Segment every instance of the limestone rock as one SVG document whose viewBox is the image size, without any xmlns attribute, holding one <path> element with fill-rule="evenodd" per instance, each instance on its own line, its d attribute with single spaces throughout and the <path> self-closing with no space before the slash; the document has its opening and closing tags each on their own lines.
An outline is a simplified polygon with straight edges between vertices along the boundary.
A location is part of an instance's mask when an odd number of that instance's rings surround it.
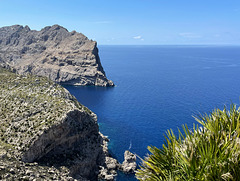
<svg viewBox="0 0 240 181">
<path fill-rule="evenodd" d="M 137 166 L 136 161 L 136 155 L 135 155 L 129 151 L 127 149 L 124 154 L 124 161 L 121 165 L 121 170 L 126 173 L 134 173 L 134 170 L 135 172 Z"/>
<path fill-rule="evenodd" d="M 97 180 L 101 167 L 108 172 L 113 172 L 114 167 L 113 160 L 109 157 L 106 143 L 107 139 L 99 132 L 96 115 L 86 107 L 82 105 L 65 89 L 61 86 L 43 77 L 28 75 L 19 75 L 0 68 L 0 180 L 14 180 L 18 179 L 23 180 L 84 180 Z"/>
<path fill-rule="evenodd" d="M 44 76 L 58 83 L 66 84 L 81 85 L 110 86 L 114 86 L 113 82 L 107 79 L 99 58 L 97 44 L 95 41 L 90 40 L 82 34 L 75 31 L 71 32 L 64 28 L 58 25 L 48 26 L 39 31 L 32 30 L 27 26 L 14 25 L 12 26 L 4 27 L 0 28 L 0 66 L 13 70 L 21 74 L 31 73 L 37 75 Z"/>
<path fill-rule="evenodd" d="M 105 180 L 110 181 L 114 180 L 115 176 L 117 175 L 117 171 L 120 167 L 120 165 L 116 159 L 112 158 L 109 154 L 108 149 L 108 145 L 109 139 L 101 134 L 102 138 L 102 145 L 104 145 L 103 148 L 103 153 L 102 151 L 103 156 L 100 156 L 99 162 L 101 166 L 100 165 L 99 175 L 98 175 L 100 180 Z"/>
</svg>

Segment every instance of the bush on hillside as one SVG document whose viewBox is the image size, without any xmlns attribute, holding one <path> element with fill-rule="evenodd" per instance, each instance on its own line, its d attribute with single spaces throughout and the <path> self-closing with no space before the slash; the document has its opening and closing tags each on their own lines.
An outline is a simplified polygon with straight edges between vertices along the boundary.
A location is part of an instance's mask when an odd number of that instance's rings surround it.
<svg viewBox="0 0 240 181">
<path fill-rule="evenodd" d="M 239 137 L 240 131 L 240 109 L 234 105 L 233 104 L 228 112 L 225 107 L 223 111 L 218 109 L 214 110 L 210 115 L 199 116 L 199 118 L 195 118 L 197 122 L 202 126 L 194 125 L 192 130 L 188 129 L 187 125 L 183 126 L 183 131 L 179 131 L 179 136 L 175 135 L 172 130 L 168 130 L 165 139 L 165 143 L 161 149 L 152 146 L 147 149 L 152 153 L 142 160 L 142 164 L 136 173 L 136 177 L 140 180 L 169 180 L 176 181 L 180 180 L 195 181 L 199 181 L 234 180 L 232 181 L 240 180 L 240 141 Z"/>
</svg>

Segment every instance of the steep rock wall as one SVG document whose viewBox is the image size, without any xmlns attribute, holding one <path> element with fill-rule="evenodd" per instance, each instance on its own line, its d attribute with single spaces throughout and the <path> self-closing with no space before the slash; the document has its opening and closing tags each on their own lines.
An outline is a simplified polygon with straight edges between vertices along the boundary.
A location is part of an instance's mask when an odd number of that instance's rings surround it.
<svg viewBox="0 0 240 181">
<path fill-rule="evenodd" d="M 64 28 L 58 25 L 48 26 L 44 28 L 40 31 L 32 30 L 27 26 L 14 25 L 0 28 L 0 66 L 15 70 L 16 71 L 21 74 L 30 73 L 47 77 L 56 82 L 60 83 L 78 85 L 112 86 L 114 86 L 113 82 L 107 79 L 99 58 L 97 44 L 95 41 L 90 40 L 82 34 L 75 31 L 71 32 Z"/>
<path fill-rule="evenodd" d="M 87 108 L 79 103 L 68 91 L 61 86 L 43 77 L 28 75 L 19 75 L 0 68 L 0 178 L 4 179 L 7 178 L 15 180 L 15 178 L 24 179 L 28 172 L 35 174 L 41 171 L 39 175 L 43 179 L 50 180 L 55 177 L 66 178 L 66 180 L 76 179 L 81 180 L 87 179 L 92 180 L 97 180 L 101 168 L 108 169 L 105 161 L 109 158 L 105 139 L 103 135 L 99 132 L 96 115 Z M 35 164 L 28 166 L 27 170 L 19 170 L 19 165 L 25 165 L 30 162 Z M 109 181 L 114 177 L 109 177 Z M 9 170 L 12 169 L 12 174 Z"/>
</svg>

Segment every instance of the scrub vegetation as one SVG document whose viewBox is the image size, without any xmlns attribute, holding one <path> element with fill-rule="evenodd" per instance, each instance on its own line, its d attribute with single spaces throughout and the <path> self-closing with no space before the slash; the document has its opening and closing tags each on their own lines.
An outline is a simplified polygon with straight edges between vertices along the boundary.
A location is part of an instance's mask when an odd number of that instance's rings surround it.
<svg viewBox="0 0 240 181">
<path fill-rule="evenodd" d="M 56 128 L 54 134 L 59 135 L 57 128 L 57 126 L 62 124 L 70 111 L 77 110 L 83 113 L 86 108 L 77 101 L 75 97 L 71 95 L 68 91 L 61 86 L 51 81 L 44 77 L 34 76 L 29 74 L 25 75 L 19 75 L 0 67 L 0 180 L 73 180 L 70 170 L 65 163 L 63 158 L 63 164 L 59 167 L 48 166 L 47 164 L 38 164 L 38 162 L 28 163 L 23 161 L 22 158 L 23 154 L 27 152 L 34 144 L 41 136 L 48 133 L 51 128 Z M 44 138 L 44 142 L 40 142 L 39 141 L 36 149 L 46 149 L 44 143 L 50 141 Z M 68 124 L 74 124 L 74 121 L 68 120 Z M 89 109 L 87 114 L 92 113 Z M 74 155 L 70 159 L 75 158 Z"/>
<path fill-rule="evenodd" d="M 31 143 L 33 143 L 34 139 L 40 135 L 51 126 L 58 123 L 70 109 L 74 109 L 76 107 L 80 109 L 86 109 L 68 92 L 61 86 L 47 79 L 47 78 L 30 75 L 18 75 L 2 68 L 0 68 L 0 139 L 1 147 L 11 147 L 20 151 L 26 151 Z"/>
</svg>

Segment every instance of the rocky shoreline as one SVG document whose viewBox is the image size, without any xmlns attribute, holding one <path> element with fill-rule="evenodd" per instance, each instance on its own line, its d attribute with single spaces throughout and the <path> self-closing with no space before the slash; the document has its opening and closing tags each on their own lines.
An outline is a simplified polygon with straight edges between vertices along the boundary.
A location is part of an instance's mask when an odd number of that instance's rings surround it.
<svg viewBox="0 0 240 181">
<path fill-rule="evenodd" d="M 64 88 L 60 84 L 103 86 L 114 86 L 113 82 L 107 79 L 99 58 L 98 53 L 97 45 L 95 41 L 90 40 L 82 34 L 74 31 L 70 32 L 66 29 L 58 25 L 49 26 L 44 28 L 40 31 L 32 30 L 27 26 L 14 25 L 12 26 L 0 28 L 0 123 L 0 180 L 77 180 L 81 181 L 90 180 L 114 180 L 117 174 L 117 170 L 121 170 L 125 173 L 134 173 L 136 166 L 136 156 L 128 151 L 124 153 L 125 161 L 121 164 L 109 155 L 108 148 L 109 139 L 100 133 L 97 121 L 97 116 L 90 110 L 81 104 Z"/>
<path fill-rule="evenodd" d="M 22 180 L 26 179 L 31 180 L 41 179 L 48 180 L 96 180 L 100 179 L 107 180 L 114 180 L 118 169 L 128 172 L 132 172 L 137 166 L 131 162 L 137 157 L 127 152 L 124 164 L 119 164 L 117 160 L 113 158 L 109 155 L 107 145 L 109 140 L 99 132 L 96 115 L 90 110 L 81 104 L 63 87 L 43 77 L 28 75 L 21 75 L 14 73 L 0 67 L 0 127 L 0 133 L 1 137 L 0 144 L 0 179 L 13 180 Z M 131 164 L 133 169 L 128 169 Z"/>
<path fill-rule="evenodd" d="M 70 32 L 65 28 L 58 25 L 48 26 L 40 30 L 41 31 L 32 30 L 27 26 L 24 27 L 20 25 L 9 26 L 0 28 L 0 66 L 13 70 L 21 74 L 26 74 L 30 73 L 36 75 L 47 77 L 57 83 L 66 84 L 86 86 L 86 85 L 110 87 L 115 85 L 112 81 L 107 79 L 106 75 L 100 61 L 97 45 L 96 41 L 89 40 L 87 37 L 82 34 L 75 31 Z"/>
</svg>

